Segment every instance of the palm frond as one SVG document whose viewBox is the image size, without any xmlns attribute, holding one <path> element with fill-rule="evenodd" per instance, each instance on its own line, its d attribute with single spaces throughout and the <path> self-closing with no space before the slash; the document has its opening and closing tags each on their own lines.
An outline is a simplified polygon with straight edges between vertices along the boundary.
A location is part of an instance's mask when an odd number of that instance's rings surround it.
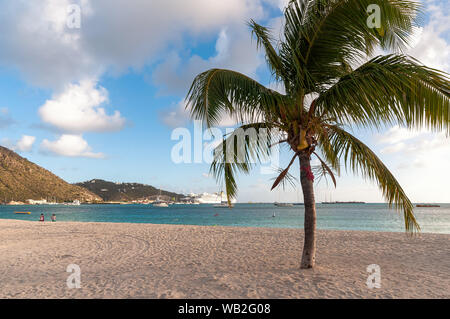
<svg viewBox="0 0 450 319">
<path fill-rule="evenodd" d="M 324 112 L 344 123 L 380 128 L 383 124 L 399 124 L 410 128 L 414 127 L 418 128 L 423 127 L 438 131 L 445 129 L 450 133 L 450 84 L 448 74 L 421 65 L 416 61 L 406 56 L 400 55 L 388 55 L 376 57 L 352 72 L 319 96 L 317 103 L 320 112 Z"/>
<path fill-rule="evenodd" d="M 335 187 L 337 186 L 337 184 L 335 176 L 333 171 L 332 170 L 320 156 L 315 152 L 312 153 L 319 159 L 320 163 L 320 165 L 314 171 L 314 176 L 318 176 L 319 178 L 318 177 L 319 181 L 322 177 L 330 176 Z"/>
<path fill-rule="evenodd" d="M 324 87 L 333 83 L 334 79 L 344 76 L 347 66 L 357 63 L 373 52 L 379 44 L 385 49 L 398 50 L 406 46 L 413 32 L 420 5 L 414 1 L 364 0 L 297 0 L 290 3 L 285 12 L 286 23 L 284 33 L 286 41 L 280 47 L 280 56 L 296 66 L 297 71 L 295 81 L 297 87 L 304 87 L 307 93 L 311 91 L 319 91 Z M 377 28 L 371 28 L 367 23 L 368 15 L 367 10 L 369 5 L 377 5 L 381 10 L 382 36 Z"/>
<path fill-rule="evenodd" d="M 194 80 L 188 93 L 186 99 L 188 101 L 186 108 L 190 108 L 191 116 L 196 119 L 204 120 L 208 126 L 218 124 L 221 118 L 225 115 L 235 116 L 240 123 L 254 123 L 263 118 L 269 118 L 274 113 L 270 111 L 277 108 L 286 98 L 278 92 L 268 89 L 256 81 L 238 72 L 221 69 L 212 69 L 198 75 Z"/>
<path fill-rule="evenodd" d="M 228 135 L 221 144 L 216 147 L 214 151 L 214 158 L 210 168 L 210 173 L 215 177 L 218 182 L 224 181 L 227 195 L 228 203 L 237 196 L 237 186 L 235 176 L 238 173 L 248 174 L 253 166 L 258 163 L 263 163 L 271 156 L 271 145 L 273 140 L 279 137 L 277 130 L 265 123 L 255 123 L 243 125 L 231 133 L 233 134 Z M 249 130 L 253 129 L 257 133 L 247 135 Z"/>
<path fill-rule="evenodd" d="M 288 183 L 294 189 L 297 185 L 297 178 L 293 175 L 284 169 L 279 167 L 276 171 L 278 175 L 272 179 L 275 181 L 280 178 L 280 180 L 275 187 L 273 185 L 271 191 L 275 188 L 280 186 L 285 190 Z M 282 178 L 279 177 L 282 175 Z"/>
<path fill-rule="evenodd" d="M 270 34 L 270 30 L 266 27 L 262 26 L 258 24 L 252 19 L 248 24 L 252 30 L 253 35 L 256 37 L 258 48 L 263 47 L 265 51 L 266 60 L 271 70 L 273 75 L 279 80 L 286 81 L 285 66 L 282 62 L 277 52 L 273 46 L 272 43 L 273 40 Z"/>
<path fill-rule="evenodd" d="M 295 160 L 298 156 L 299 155 L 295 154 L 294 155 L 291 160 L 287 167 L 285 169 L 281 169 L 280 173 L 276 179 L 275 180 L 271 188 L 271 190 L 275 189 L 279 184 L 287 179 L 288 180 L 290 180 L 291 175 L 289 174 L 289 170 Z M 284 188 L 284 184 L 283 182 L 283 186 Z"/>
<path fill-rule="evenodd" d="M 335 126 L 331 128 L 329 138 L 335 156 L 344 160 L 346 168 L 350 168 L 354 173 L 362 175 L 363 177 L 376 182 L 390 206 L 394 206 L 398 210 L 403 211 L 404 222 L 406 231 L 410 232 L 419 231 L 420 227 L 417 222 L 413 213 L 413 206 L 409 199 L 400 185 L 393 175 L 372 150 L 351 134 Z"/>
</svg>

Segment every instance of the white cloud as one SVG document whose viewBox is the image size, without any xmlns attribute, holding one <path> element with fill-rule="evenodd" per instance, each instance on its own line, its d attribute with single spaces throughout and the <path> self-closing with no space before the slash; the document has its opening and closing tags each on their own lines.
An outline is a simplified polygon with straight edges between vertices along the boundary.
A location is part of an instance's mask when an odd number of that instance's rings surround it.
<svg viewBox="0 0 450 319">
<path fill-rule="evenodd" d="M 400 142 L 392 145 L 387 146 L 380 150 L 380 153 L 383 154 L 389 154 L 398 153 L 405 150 L 407 147 L 405 143 Z"/>
<path fill-rule="evenodd" d="M 290 0 L 266 0 L 264 1 L 273 6 L 275 6 L 282 11 L 283 11 L 285 7 L 286 7 Z"/>
<path fill-rule="evenodd" d="M 104 153 L 94 153 L 91 148 L 81 135 L 75 135 L 63 134 L 56 141 L 51 141 L 44 139 L 40 146 L 41 153 L 63 156 L 68 157 L 76 157 L 99 158 L 104 158 Z"/>
<path fill-rule="evenodd" d="M 427 132 L 428 131 L 422 130 L 423 131 L 414 130 L 410 130 L 406 128 L 396 125 L 388 130 L 387 132 L 383 134 L 378 137 L 378 142 L 382 144 L 394 144 L 407 140 L 411 139 L 420 135 Z"/>
<path fill-rule="evenodd" d="M 57 88 L 70 82 L 79 80 L 88 76 L 96 76 L 102 72 L 102 64 L 97 62 L 91 55 L 87 53 L 81 42 L 81 32 L 66 28 L 67 8 L 73 2 L 68 0 L 57 0 L 31 1 L 19 0 L 14 1 L 2 2 L 2 9 L 0 13 L 0 19 L 2 23 L 2 36 L 0 36 L 0 64 L 18 69 L 26 79 L 35 85 Z M 88 18 L 87 1 L 81 0 L 86 10 L 82 11 L 84 19 Z"/>
<path fill-rule="evenodd" d="M 77 133 L 88 132 L 98 132 L 117 131 L 123 128 L 125 124 L 125 119 L 121 117 L 120 112 L 116 111 L 111 115 L 107 114 L 104 108 L 99 106 L 108 101 L 108 94 L 107 90 L 96 85 L 95 81 L 86 80 L 76 84 L 69 84 L 60 94 L 55 94 L 51 100 L 47 100 L 43 106 L 39 109 L 39 114 L 43 122 L 51 125 L 65 132 Z"/>
<path fill-rule="evenodd" d="M 255 42 L 248 27 L 242 21 L 237 24 L 223 27 L 218 33 L 215 46 L 215 54 L 207 59 L 194 54 L 186 60 L 181 57 L 176 51 L 172 51 L 163 62 L 159 64 L 153 72 L 152 77 L 153 82 L 160 87 L 162 93 L 169 94 L 185 95 L 189 88 L 195 76 L 211 68 L 221 68 L 235 70 L 257 80 L 257 70 L 265 64 L 264 52 L 257 50 Z M 163 112 L 162 119 L 165 124 L 172 127 L 178 127 L 186 124 L 189 120 L 189 114 L 184 110 L 185 106 L 184 101 L 178 105 Z M 282 24 L 282 20 L 280 17 L 269 20 L 268 24 L 275 37 L 281 34 Z M 234 127 L 238 122 L 227 114 L 223 114 L 222 119 L 218 126 L 225 127 Z M 283 93 L 284 89 L 280 83 L 271 82 L 268 87 Z M 284 1 L 266 1 L 273 5 L 277 6 Z"/>
<path fill-rule="evenodd" d="M 244 23 L 250 15 L 262 16 L 263 12 L 260 0 L 192 0 L 152 1 L 145 2 L 137 0 L 128 1 L 127 6 L 123 6 L 121 1 L 99 0 L 90 2 L 95 14 L 95 19 L 89 19 L 85 24 L 85 28 L 96 27 L 96 33 L 87 31 L 86 44 L 90 50 L 112 62 L 117 67 L 139 67 L 150 61 L 170 45 L 181 46 L 183 35 L 200 35 L 207 36 L 213 34 L 224 25 L 238 23 Z"/>
<path fill-rule="evenodd" d="M 264 58 L 257 51 L 255 42 L 251 40 L 251 33 L 244 23 L 241 23 L 236 26 L 222 28 L 218 34 L 215 47 L 216 51 L 214 56 L 205 59 L 197 55 L 192 55 L 186 62 L 181 58 L 177 52 L 173 51 L 168 56 L 153 72 L 153 82 L 162 87 L 162 93 L 186 94 L 195 76 L 202 72 L 212 68 L 223 68 L 232 69 L 255 78 L 257 69 L 264 64 Z"/>
<path fill-rule="evenodd" d="M 172 128 L 182 127 L 186 125 L 188 122 L 190 118 L 189 112 L 185 109 L 185 105 L 184 101 L 180 101 L 177 105 L 167 110 L 165 110 L 160 113 L 160 117 L 163 123 L 168 126 Z"/>
<path fill-rule="evenodd" d="M 223 68 L 235 70 L 251 77 L 256 78 L 257 69 L 262 66 L 265 62 L 262 54 L 257 51 L 254 41 L 252 43 L 250 31 L 242 23 L 242 26 L 226 28 L 222 28 L 218 34 L 215 47 L 216 51 L 214 56 L 204 59 L 196 55 L 191 56 L 188 61 L 184 61 L 176 52 L 172 52 L 163 63 L 157 66 L 153 74 L 153 79 L 154 83 L 161 87 L 164 93 L 185 94 L 189 88 L 195 76 L 211 68 Z M 162 112 L 162 119 L 163 123 L 171 127 L 179 127 L 185 125 L 190 120 L 189 112 L 185 110 L 185 104 L 182 100 L 178 105 Z M 231 127 L 236 125 L 237 121 L 226 114 L 223 114 L 222 119 L 218 126 L 225 127 Z"/>
<path fill-rule="evenodd" d="M 17 142 L 17 143 L 14 149 L 15 150 L 22 152 L 27 152 L 31 151 L 33 145 L 36 139 L 36 137 L 27 135 L 23 135 Z"/>
<path fill-rule="evenodd" d="M 4 138 L 1 140 L 1 144 L 10 149 L 14 151 L 21 152 L 30 152 L 34 143 L 36 139 L 34 136 L 22 135 L 22 136 L 19 140 L 15 141 L 15 142 L 8 138 Z"/>
<path fill-rule="evenodd" d="M 81 88 L 84 79 L 98 78 L 106 72 L 122 72 L 133 68 L 138 69 L 158 61 L 160 56 L 168 56 L 158 67 L 153 78 L 166 92 L 184 92 L 194 75 L 210 67 L 229 67 L 253 76 L 263 61 L 262 56 L 258 55 L 245 22 L 252 18 L 266 17 L 264 6 L 268 4 L 277 7 L 282 6 L 283 0 L 190 0 L 188 4 L 184 0 L 154 1 L 128 0 L 126 7 L 120 0 L 43 0 L 38 3 L 21 0 L 5 3 L 0 13 L 2 32 L 0 39 L 0 64 L 18 69 L 24 77 L 34 85 L 52 88 L 58 93 L 39 110 L 42 120 L 64 132 L 79 133 L 90 131 L 113 131 L 122 128 L 124 121 L 117 112 L 110 116 L 91 101 L 82 101 L 89 104 L 83 106 L 67 101 L 72 91 Z M 186 65 L 178 55 L 186 45 L 185 39 L 190 38 L 189 45 L 194 41 L 204 41 L 217 34 L 216 55 L 208 59 L 193 54 Z M 81 4 L 81 29 L 71 29 L 67 27 L 67 7 L 74 3 Z M 175 118 L 177 114 L 170 110 L 171 115 Z M 68 120 L 74 114 L 75 120 Z"/>
<path fill-rule="evenodd" d="M 450 139 L 446 136 L 445 132 L 436 133 L 426 130 L 416 131 L 412 131 L 396 126 L 377 138 L 377 140 L 380 145 L 389 144 L 380 150 L 380 153 L 385 154 L 399 155 L 401 162 L 398 168 L 404 168 L 412 166 L 416 167 L 433 166 L 437 158 L 450 158 Z"/>
<path fill-rule="evenodd" d="M 131 68 L 138 69 L 159 61 L 161 56 L 170 56 L 158 68 L 154 79 L 168 90 L 186 88 L 195 74 L 210 66 L 233 67 L 252 76 L 262 61 L 256 54 L 246 23 L 251 18 L 261 18 L 265 16 L 264 5 L 280 6 L 281 2 L 277 0 L 189 0 L 154 1 L 128 0 L 126 7 L 120 0 L 43 0 L 38 3 L 22 0 L 3 3 L 0 15 L 2 30 L 0 37 L 0 65 L 18 69 L 25 78 L 34 85 L 51 88 L 57 93 L 40 108 L 39 114 L 44 122 L 65 133 L 80 134 L 88 131 L 99 132 L 120 130 L 125 122 L 118 112 L 110 115 L 97 105 L 103 103 L 106 90 L 85 84 L 84 79 L 97 79 L 107 72 L 118 73 L 127 71 Z M 217 55 L 207 60 L 195 55 L 191 57 L 185 71 L 178 58 L 178 52 L 182 52 L 189 38 L 189 46 L 194 41 L 204 41 L 218 34 Z M 81 4 L 81 29 L 71 29 L 67 27 L 67 7 L 74 3 Z M 168 122 L 177 122 L 178 110 L 169 110 Z M 168 55 L 169 49 L 174 52 Z"/>
<path fill-rule="evenodd" d="M 404 188 L 405 191 L 412 200 L 418 202 L 448 202 L 449 198 L 447 183 L 450 178 L 450 170 L 448 170 L 450 154 L 450 138 L 447 137 L 444 132 L 440 133 L 423 132 L 415 137 L 406 138 L 399 142 L 390 144 L 381 151 L 389 157 L 388 167 L 396 168 L 392 171 L 397 179 Z"/>
<path fill-rule="evenodd" d="M 416 58 L 425 65 L 445 71 L 450 73 L 450 44 L 446 35 L 450 29 L 450 5 L 445 1 L 438 3 L 434 1 L 428 1 L 426 6 L 428 14 L 430 15 L 430 20 L 428 24 L 418 29 L 414 46 L 406 52 L 406 53 Z"/>
<path fill-rule="evenodd" d="M 251 17 L 257 18 L 264 16 L 263 0 L 191 0 L 187 2 L 183 0 L 156 0 L 152 1 L 128 0 L 125 6 L 121 0 L 45 0 L 37 2 L 22 0 L 3 2 L 0 17 L 2 24 L 2 34 L 0 38 L 0 64 L 16 68 L 33 84 L 46 87 L 59 88 L 63 85 L 79 81 L 85 78 L 98 77 L 109 69 L 118 72 L 125 71 L 129 68 L 139 68 L 154 61 L 170 47 L 182 47 L 186 35 L 198 38 L 207 37 L 217 33 L 223 26 L 243 24 Z M 66 26 L 68 5 L 81 3 L 81 29 L 71 29 Z"/>
</svg>

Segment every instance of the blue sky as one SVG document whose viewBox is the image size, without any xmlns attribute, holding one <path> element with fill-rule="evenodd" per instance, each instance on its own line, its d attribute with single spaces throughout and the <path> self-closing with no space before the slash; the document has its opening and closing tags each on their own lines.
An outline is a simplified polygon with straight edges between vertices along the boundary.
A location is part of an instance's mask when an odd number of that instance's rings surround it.
<svg viewBox="0 0 450 319">
<path fill-rule="evenodd" d="M 183 101 L 193 77 L 211 67 L 223 67 L 238 70 L 268 85 L 273 85 L 262 54 L 256 50 L 246 23 L 251 18 L 276 30 L 280 30 L 283 0 L 252 0 L 128 1 L 125 8 L 123 1 L 89 0 L 46 0 L 38 2 L 0 0 L 0 144 L 13 149 L 30 160 L 48 169 L 69 182 L 76 182 L 97 178 L 122 182 L 141 182 L 177 192 L 211 192 L 219 190 L 217 184 L 208 174 L 209 164 L 174 164 L 171 158 L 171 149 L 177 142 L 170 139 L 174 127 L 192 128 Z M 450 195 L 448 191 L 450 142 L 444 135 L 424 131 L 410 132 L 402 128 L 394 127 L 381 132 L 355 131 L 358 136 L 376 151 L 399 180 L 413 201 L 450 202 Z M 425 0 L 426 18 L 423 27 L 418 30 L 415 45 L 406 52 L 426 64 L 449 72 L 450 67 L 449 4 L 445 1 Z M 239 201 L 302 201 L 296 189 L 269 192 L 273 176 L 262 174 L 257 168 L 250 176 L 239 176 Z M 334 200 L 360 200 L 380 202 L 382 198 L 375 184 L 344 173 L 339 180 L 336 191 L 323 181 L 317 184 L 317 200 L 332 196 Z M 67 8 L 72 4 L 78 4 L 81 9 L 81 28 L 69 28 Z M 282 155 L 282 164 L 288 160 Z"/>
</svg>

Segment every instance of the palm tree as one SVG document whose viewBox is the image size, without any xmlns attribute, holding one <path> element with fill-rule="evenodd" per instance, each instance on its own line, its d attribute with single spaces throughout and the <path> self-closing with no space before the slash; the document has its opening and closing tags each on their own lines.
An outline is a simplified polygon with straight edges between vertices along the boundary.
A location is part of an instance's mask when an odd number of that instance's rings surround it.
<svg viewBox="0 0 450 319">
<path fill-rule="evenodd" d="M 372 150 L 348 131 L 350 127 L 379 129 L 395 124 L 412 129 L 425 127 L 434 131 L 450 130 L 449 94 L 450 90 L 448 74 L 425 66 L 415 59 L 401 53 L 408 44 L 415 28 L 420 11 L 420 5 L 413 1 L 396 0 L 292 0 L 284 11 L 285 22 L 282 37 L 276 44 L 269 30 L 252 20 L 249 24 L 260 48 L 264 49 L 267 62 L 275 82 L 282 85 L 285 93 L 279 93 L 236 71 L 221 69 L 212 69 L 200 74 L 195 78 L 187 96 L 187 105 L 193 118 L 203 120 L 210 127 L 218 123 L 224 115 L 234 116 L 242 129 L 269 130 L 271 138 L 278 138 L 277 143 L 286 144 L 293 155 L 288 167 L 284 169 L 275 181 L 272 189 L 291 176 L 288 172 L 296 158 L 300 162 L 300 180 L 304 198 L 304 244 L 301 268 L 312 268 L 315 264 L 316 234 L 316 211 L 314 193 L 314 174 L 311 168 L 311 157 L 316 156 L 321 164 L 322 171 L 331 176 L 335 185 L 334 173 L 340 174 L 340 161 L 350 170 L 376 182 L 388 204 L 403 212 L 406 232 L 411 233 L 421 230 L 413 214 L 413 205 L 393 175 Z M 237 191 L 235 173 L 248 173 L 253 166 L 269 155 L 273 144 L 245 138 L 243 160 L 238 162 L 235 147 L 228 149 L 226 145 L 238 138 L 237 130 L 224 138 L 224 143 L 216 148 L 211 171 L 218 180 L 224 180 L 228 199 L 235 198 Z M 378 4 L 381 14 L 381 27 L 372 29 L 367 22 L 369 15 L 367 9 L 370 4 Z M 394 53 L 371 58 L 377 48 Z M 274 135 L 277 130 L 283 134 Z"/>
</svg>

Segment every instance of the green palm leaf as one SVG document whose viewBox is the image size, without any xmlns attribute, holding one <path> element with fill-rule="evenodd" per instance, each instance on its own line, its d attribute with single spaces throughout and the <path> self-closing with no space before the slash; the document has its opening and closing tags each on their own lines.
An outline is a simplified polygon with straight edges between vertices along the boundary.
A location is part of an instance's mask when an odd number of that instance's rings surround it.
<svg viewBox="0 0 450 319">
<path fill-rule="evenodd" d="M 379 44 L 385 49 L 400 50 L 407 45 L 416 25 L 416 19 L 419 6 L 415 1 L 359 0 L 322 0 L 314 1 L 304 0 L 302 1 L 291 1 L 285 12 L 285 45 L 281 45 L 281 56 L 295 66 L 297 71 L 295 77 L 291 79 L 297 87 L 306 89 L 306 93 L 320 90 L 328 85 L 332 84 L 335 79 L 343 75 L 343 66 L 363 60 L 367 55 L 372 53 Z M 375 28 L 370 28 L 367 23 L 368 16 L 367 9 L 369 5 L 377 5 L 380 9 L 384 32 L 382 37 Z"/>
<path fill-rule="evenodd" d="M 269 29 L 258 24 L 252 19 L 249 23 L 250 28 L 251 26 L 252 32 L 256 38 L 258 47 L 263 47 L 265 51 L 266 56 L 266 60 L 272 72 L 275 76 L 277 80 L 283 80 L 285 83 L 287 79 L 286 70 L 285 72 L 286 67 L 283 63 L 280 57 L 275 49 L 272 44 L 273 39 L 271 37 Z"/>
<path fill-rule="evenodd" d="M 242 125 L 231 134 L 225 138 L 223 142 L 214 149 L 214 158 L 210 168 L 210 173 L 215 177 L 218 182 L 224 181 L 229 204 L 231 203 L 231 199 L 235 198 L 237 194 L 237 185 L 235 177 L 236 173 L 243 173 L 248 174 L 253 166 L 258 163 L 262 163 L 270 158 L 271 150 L 271 142 L 276 138 L 280 138 L 275 129 L 271 126 L 265 123 L 256 123 L 250 124 Z M 254 134 L 251 133 L 253 129 Z"/>
<path fill-rule="evenodd" d="M 221 69 L 212 69 L 198 75 L 194 80 L 187 97 L 188 102 L 187 106 L 191 111 L 191 115 L 193 118 L 205 120 L 208 126 L 217 125 L 222 117 L 227 114 L 233 116 L 241 123 L 252 123 L 256 122 L 262 118 L 271 117 L 273 112 L 286 98 L 281 94 L 265 87 L 254 80 L 238 72 Z"/>
<path fill-rule="evenodd" d="M 426 67 L 406 56 L 400 55 L 388 55 L 374 58 L 349 74 L 341 78 L 336 84 L 320 95 L 317 101 L 318 112 L 323 112 L 343 123 L 371 126 L 379 128 L 386 124 L 398 124 L 413 128 L 425 127 L 437 131 L 446 130 L 450 133 L 450 87 L 448 75 L 443 72 Z"/>
<path fill-rule="evenodd" d="M 329 140 L 332 147 L 332 151 L 337 158 L 342 158 L 345 163 L 346 168 L 350 168 L 353 172 L 371 180 L 376 181 L 383 195 L 389 204 L 394 206 L 399 210 L 403 211 L 406 232 L 420 231 L 420 228 L 413 214 L 413 206 L 409 199 L 400 185 L 393 175 L 372 150 L 354 136 L 340 128 L 334 126 L 330 128 Z"/>
</svg>

